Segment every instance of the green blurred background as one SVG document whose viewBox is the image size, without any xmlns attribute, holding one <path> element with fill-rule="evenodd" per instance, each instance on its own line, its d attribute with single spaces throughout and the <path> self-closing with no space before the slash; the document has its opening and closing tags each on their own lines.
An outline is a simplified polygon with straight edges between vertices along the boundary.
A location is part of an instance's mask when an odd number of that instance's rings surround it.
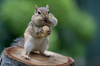
<svg viewBox="0 0 100 66">
<path fill-rule="evenodd" d="M 75 61 L 75 66 L 100 66 L 100 47 L 99 49 L 100 43 L 100 34 L 99 36 L 100 30 L 100 12 L 100 0 L 0 0 L 0 54 L 3 50 L 3 49 L 8 47 L 14 41 L 12 40 L 18 37 L 23 36 L 24 31 L 31 19 L 31 17 L 34 13 L 34 8 L 36 4 L 39 7 L 44 7 L 48 4 L 50 8 L 50 12 L 55 15 L 55 16 L 58 20 L 58 22 L 57 26 L 52 29 L 52 32 L 50 36 L 50 45 L 48 50 L 56 52 L 61 54 L 64 55 L 72 57 Z"/>
</svg>

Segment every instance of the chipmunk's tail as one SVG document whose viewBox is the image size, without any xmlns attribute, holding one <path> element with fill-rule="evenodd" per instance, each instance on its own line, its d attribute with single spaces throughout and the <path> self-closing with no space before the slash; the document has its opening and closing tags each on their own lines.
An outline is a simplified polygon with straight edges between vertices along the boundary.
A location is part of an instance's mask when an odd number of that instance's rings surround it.
<svg viewBox="0 0 100 66">
<path fill-rule="evenodd" d="M 20 37 L 21 38 L 15 38 L 17 39 L 13 40 L 14 42 L 10 45 L 13 46 L 17 46 L 23 48 L 24 46 L 24 38 Z"/>
</svg>

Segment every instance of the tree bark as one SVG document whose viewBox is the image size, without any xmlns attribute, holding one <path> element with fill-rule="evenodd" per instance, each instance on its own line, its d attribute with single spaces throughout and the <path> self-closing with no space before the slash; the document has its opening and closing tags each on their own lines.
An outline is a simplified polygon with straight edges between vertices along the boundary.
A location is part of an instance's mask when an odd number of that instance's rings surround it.
<svg viewBox="0 0 100 66">
<path fill-rule="evenodd" d="M 45 51 L 46 54 L 50 54 L 52 56 L 50 57 L 46 57 L 42 55 L 39 54 L 39 52 L 33 52 L 29 55 L 31 59 L 32 60 L 27 60 L 23 58 L 22 57 L 24 52 L 23 48 L 17 47 L 11 47 L 4 49 L 4 50 L 1 55 L 1 60 L 2 58 L 1 62 L 1 66 L 74 66 L 74 60 L 72 58 L 61 55 L 53 52 L 47 51 Z"/>
</svg>

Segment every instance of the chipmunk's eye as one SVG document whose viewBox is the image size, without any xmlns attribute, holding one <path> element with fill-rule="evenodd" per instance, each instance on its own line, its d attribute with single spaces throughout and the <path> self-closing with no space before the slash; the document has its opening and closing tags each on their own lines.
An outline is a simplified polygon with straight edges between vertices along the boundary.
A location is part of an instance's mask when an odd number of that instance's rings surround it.
<svg viewBox="0 0 100 66">
<path fill-rule="evenodd" d="M 38 14 L 42 14 L 39 12 L 38 10 Z"/>
<path fill-rule="evenodd" d="M 50 12 L 51 11 L 48 11 L 48 15 Z"/>
</svg>

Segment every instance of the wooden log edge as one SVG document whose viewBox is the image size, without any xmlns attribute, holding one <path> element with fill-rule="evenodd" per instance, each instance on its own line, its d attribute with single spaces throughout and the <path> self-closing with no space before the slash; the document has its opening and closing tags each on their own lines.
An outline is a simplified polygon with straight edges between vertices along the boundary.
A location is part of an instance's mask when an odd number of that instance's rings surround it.
<svg viewBox="0 0 100 66">
<path fill-rule="evenodd" d="M 1 62 L 1 66 L 5 66 L 7 63 L 8 65 L 9 66 L 13 65 L 11 66 L 15 65 L 13 66 L 20 66 L 18 65 L 23 66 L 74 66 L 74 60 L 70 57 L 64 56 L 53 52 L 47 51 L 45 52 L 48 53 L 56 55 L 54 56 L 56 57 L 52 57 L 48 58 L 50 57 L 45 57 L 41 55 L 38 53 L 34 53 L 30 54 L 30 57 L 32 57 L 32 61 L 29 61 L 21 58 L 22 53 L 23 54 L 22 50 L 23 52 L 23 48 L 17 47 L 11 47 L 4 49 L 4 50 L 1 56 L 2 61 Z M 9 64 L 8 62 L 9 60 Z"/>
</svg>

